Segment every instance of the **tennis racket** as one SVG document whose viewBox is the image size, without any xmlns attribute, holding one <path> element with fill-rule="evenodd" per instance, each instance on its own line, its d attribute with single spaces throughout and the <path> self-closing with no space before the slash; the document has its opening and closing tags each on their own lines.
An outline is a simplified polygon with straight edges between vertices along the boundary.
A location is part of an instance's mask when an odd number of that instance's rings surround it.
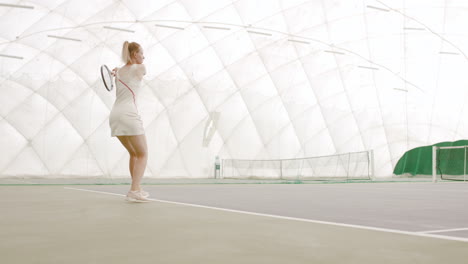
<svg viewBox="0 0 468 264">
<path fill-rule="evenodd" d="M 100 69 L 101 73 L 101 76 L 105 87 L 109 92 L 113 90 L 114 86 L 112 73 L 106 65 L 102 65 Z"/>
</svg>

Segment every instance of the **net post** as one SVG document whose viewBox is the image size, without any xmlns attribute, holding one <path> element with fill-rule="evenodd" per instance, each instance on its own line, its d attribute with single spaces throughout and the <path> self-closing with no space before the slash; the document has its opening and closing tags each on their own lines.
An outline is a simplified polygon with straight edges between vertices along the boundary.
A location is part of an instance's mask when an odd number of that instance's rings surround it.
<svg viewBox="0 0 468 264">
<path fill-rule="evenodd" d="M 370 165 L 369 163 L 370 167 L 370 175 L 369 175 L 372 181 L 373 180 L 375 179 L 375 174 L 374 176 L 375 171 L 374 158 L 374 151 L 372 148 L 369 153 L 370 157 L 369 156 Z"/>
<path fill-rule="evenodd" d="M 284 161 L 280 160 L 280 177 L 281 181 L 283 178 L 283 172 L 282 168 L 283 162 Z"/>
<path fill-rule="evenodd" d="M 466 181 L 466 163 L 467 153 L 466 149 L 467 151 L 467 146 L 464 146 L 464 173 L 463 178 L 464 176 L 464 181 Z"/>
<path fill-rule="evenodd" d="M 220 179 L 223 179 L 224 175 L 224 167 L 225 159 L 221 159 L 221 164 L 220 173 L 219 177 L 220 175 Z"/>
<path fill-rule="evenodd" d="M 218 155 L 215 156 L 214 169 L 214 178 L 216 179 L 221 177 L 220 174 L 221 173 L 220 169 L 221 163 Z"/>
<path fill-rule="evenodd" d="M 349 175 L 350 163 L 350 159 L 351 153 L 348 153 L 347 157 L 348 156 L 347 166 L 346 173 L 347 181 L 349 181 Z"/>
<path fill-rule="evenodd" d="M 437 151 L 437 146 L 433 146 L 432 149 L 432 182 L 435 183 L 437 182 L 437 163 L 436 165 L 437 157 L 436 159 Z"/>
</svg>

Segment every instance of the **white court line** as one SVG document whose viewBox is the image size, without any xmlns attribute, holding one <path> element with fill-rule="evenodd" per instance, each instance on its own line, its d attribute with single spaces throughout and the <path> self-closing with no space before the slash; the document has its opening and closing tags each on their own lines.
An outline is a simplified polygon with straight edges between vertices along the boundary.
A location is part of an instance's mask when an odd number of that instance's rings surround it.
<svg viewBox="0 0 468 264">
<path fill-rule="evenodd" d="M 427 193 L 435 192 L 452 193 L 467 193 L 468 195 L 468 190 L 454 189 L 428 189 L 408 188 L 403 188 L 399 189 L 395 188 L 384 188 L 378 187 L 380 188 L 364 188 L 367 190 L 383 190 L 402 191 L 409 191 L 411 192 L 415 191 L 419 191 Z"/>
<path fill-rule="evenodd" d="M 229 212 L 251 215 L 258 216 L 275 218 L 280 219 L 296 221 L 313 223 L 352 228 L 368 230 L 407 235 L 423 237 L 443 239 L 464 242 L 468 242 L 468 238 L 455 237 L 417 232 L 406 231 L 391 229 L 366 226 L 349 224 L 316 220 L 300 218 L 258 213 L 253 212 L 230 209 L 187 203 L 155 199 L 147 199 L 153 201 L 167 203 L 194 207 L 210 209 Z M 121 196 L 125 197 L 125 195 L 121 194 L 106 192 L 83 189 L 74 188 L 68 187 L 63 187 L 66 189 L 81 191 L 104 194 L 117 196 Z"/>
<path fill-rule="evenodd" d="M 119 196 L 125 197 L 126 195 L 114 193 L 98 191 L 83 189 L 67 187 L 64 187 L 64 189 L 76 190 L 81 191 L 96 193 L 106 194 L 110 195 Z"/>
<path fill-rule="evenodd" d="M 434 192 L 441 192 L 452 193 L 456 192 L 461 193 L 468 193 L 468 189 L 429 189 L 415 188 L 411 186 L 407 188 L 396 188 L 395 186 L 383 187 L 369 187 L 369 185 L 365 186 L 350 185 L 348 186 L 340 185 L 336 184 L 338 185 L 327 185 L 317 186 L 321 188 L 333 188 L 338 189 L 338 188 L 350 190 L 358 190 L 362 189 L 371 190 L 382 190 L 403 191 L 424 191 L 425 193 Z M 363 188 L 358 188 L 358 187 L 362 187 Z"/>
<path fill-rule="evenodd" d="M 464 228 L 460 228 L 448 229 L 436 230 L 422 231 L 417 233 L 420 233 L 428 234 L 431 233 L 437 233 L 446 232 L 459 231 L 468 230 L 468 227 Z"/>
</svg>

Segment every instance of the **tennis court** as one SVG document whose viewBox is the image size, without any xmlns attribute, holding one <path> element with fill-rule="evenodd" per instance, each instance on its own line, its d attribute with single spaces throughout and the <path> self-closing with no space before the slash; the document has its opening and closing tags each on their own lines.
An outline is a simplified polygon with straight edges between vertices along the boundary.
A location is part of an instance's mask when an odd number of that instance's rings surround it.
<svg viewBox="0 0 468 264">
<path fill-rule="evenodd" d="M 468 34 L 468 1 L 410 0 L 397 1 L 385 0 L 99 0 L 0 0 L 0 264 L 359 264 L 468 264 Z"/>
<path fill-rule="evenodd" d="M 255 263 L 465 263 L 468 256 L 468 213 L 465 208 L 468 192 L 466 183 L 399 182 L 395 183 L 303 184 L 221 184 L 150 184 L 143 186 L 151 195 L 153 201 L 146 203 L 129 203 L 124 200 L 128 185 L 4 185 L 0 187 L 2 214 L 0 220 L 1 254 L 7 263 Z"/>
</svg>

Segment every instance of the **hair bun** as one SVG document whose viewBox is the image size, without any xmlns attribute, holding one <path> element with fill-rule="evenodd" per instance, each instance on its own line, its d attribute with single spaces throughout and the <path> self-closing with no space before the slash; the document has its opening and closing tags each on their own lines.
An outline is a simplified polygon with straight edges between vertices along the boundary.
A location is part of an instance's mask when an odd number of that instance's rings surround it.
<svg viewBox="0 0 468 264">
<path fill-rule="evenodd" d="M 128 41 L 124 41 L 124 43 L 122 49 L 122 59 L 124 63 L 127 63 L 131 61 L 131 56 L 140 49 L 140 45 L 138 43 L 134 42 L 129 43 Z"/>
</svg>

